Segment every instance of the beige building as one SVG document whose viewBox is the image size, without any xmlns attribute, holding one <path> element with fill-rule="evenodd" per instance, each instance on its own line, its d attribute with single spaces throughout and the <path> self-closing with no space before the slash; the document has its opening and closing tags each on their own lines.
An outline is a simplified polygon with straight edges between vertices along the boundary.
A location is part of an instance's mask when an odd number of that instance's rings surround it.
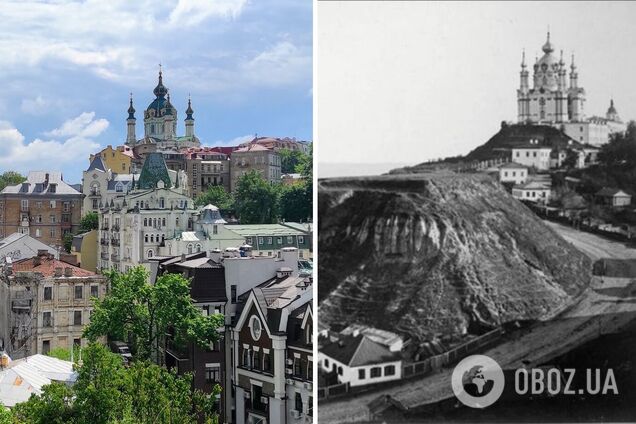
<svg viewBox="0 0 636 424">
<path fill-rule="evenodd" d="M 256 137 L 248 143 L 243 143 L 238 147 L 246 147 L 251 144 L 255 144 L 273 150 L 277 151 L 282 149 L 295 150 L 308 154 L 311 149 L 311 143 L 306 141 L 300 141 L 293 138 L 286 137 L 282 138 L 274 137 Z"/>
<path fill-rule="evenodd" d="M 221 152 L 215 151 L 208 147 L 190 148 L 184 151 L 185 170 L 188 176 L 191 197 L 195 198 L 200 194 L 205 192 L 209 187 L 216 186 L 222 186 L 228 192 L 230 192 L 230 161 L 229 156 Z"/>
<path fill-rule="evenodd" d="M 131 173 L 132 168 L 133 150 L 128 146 L 118 146 L 114 148 L 109 144 L 105 149 L 93 155 L 90 155 L 90 162 L 93 162 L 96 156 L 100 156 L 102 160 L 106 170 L 110 169 L 113 173 L 124 174 Z"/>
<path fill-rule="evenodd" d="M 97 248 L 98 244 L 97 237 L 98 230 L 91 230 L 91 231 L 74 236 L 71 249 L 71 254 L 75 255 L 79 267 L 92 272 L 97 272 Z"/>
<path fill-rule="evenodd" d="M 93 305 L 91 298 L 103 298 L 107 289 L 107 279 L 94 273 L 57 260 L 47 252 L 40 252 L 37 256 L 16 261 L 3 267 L 0 285 L 0 297 L 3 310 L 0 314 L 8 324 L 0 328 L 6 349 L 12 358 L 19 358 L 38 353 L 44 354 L 57 347 L 69 349 L 74 345 L 83 345 L 82 333 L 85 325 L 89 323 L 90 315 Z"/>
<path fill-rule="evenodd" d="M 0 194 L 0 238 L 15 233 L 27 234 L 52 247 L 61 248 L 64 234 L 76 232 L 80 225 L 83 195 L 64 181 L 60 172 L 31 171 L 24 183 L 6 187 Z"/>
<path fill-rule="evenodd" d="M 232 165 L 231 170 L 231 190 L 235 192 L 239 178 L 253 170 L 255 170 L 260 173 L 263 178 L 271 183 L 279 183 L 281 180 L 281 160 L 279 154 L 275 151 L 254 143 L 252 143 L 233 152 L 231 158 Z"/>
</svg>

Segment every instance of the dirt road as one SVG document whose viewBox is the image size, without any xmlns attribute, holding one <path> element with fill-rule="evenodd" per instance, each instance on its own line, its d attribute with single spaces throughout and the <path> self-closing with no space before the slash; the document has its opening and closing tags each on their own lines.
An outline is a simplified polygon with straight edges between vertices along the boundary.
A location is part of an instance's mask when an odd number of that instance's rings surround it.
<svg viewBox="0 0 636 424">
<path fill-rule="evenodd" d="M 505 369 L 515 369 L 525 365 L 531 367 L 548 361 L 603 334 L 616 331 L 625 326 L 636 317 L 636 281 L 626 278 L 605 278 L 595 277 L 591 285 L 579 298 L 576 304 L 552 320 L 536 324 L 513 340 L 509 340 L 483 353 L 494 359 Z M 393 387 L 384 391 L 378 391 L 351 399 L 321 404 L 319 411 L 320 423 L 340 423 L 366 421 L 372 419 L 367 404 L 382 395 L 390 395 L 408 409 L 417 408 L 424 405 L 453 397 L 450 381 L 452 372 L 452 367 L 417 381 L 410 381 L 399 387 Z M 579 233 L 572 229 L 556 224 L 548 223 L 561 235 L 594 260 L 604 258 L 625 259 L 636 258 L 636 251 L 625 247 L 622 243 L 613 242 L 589 233 Z"/>
</svg>

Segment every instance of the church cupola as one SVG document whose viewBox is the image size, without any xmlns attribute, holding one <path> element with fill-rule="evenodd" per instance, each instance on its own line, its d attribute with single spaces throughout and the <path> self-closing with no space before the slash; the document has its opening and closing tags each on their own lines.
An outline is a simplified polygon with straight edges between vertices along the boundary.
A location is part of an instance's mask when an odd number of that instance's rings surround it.
<svg viewBox="0 0 636 424">
<path fill-rule="evenodd" d="M 547 35 L 547 40 L 545 44 L 543 45 L 542 49 L 545 54 L 551 54 L 554 50 L 554 48 L 550 40 L 550 33 L 548 30 Z"/>
<path fill-rule="evenodd" d="M 135 134 L 136 119 L 134 115 L 135 114 L 135 110 L 133 106 L 133 102 L 132 93 L 130 93 L 130 102 L 128 110 L 127 127 L 127 135 L 126 144 L 134 144 L 136 141 L 136 132 Z"/>
<path fill-rule="evenodd" d="M 170 100 L 169 90 L 163 83 L 163 75 L 161 65 L 160 66 L 157 86 L 153 90 L 155 97 L 146 110 L 144 116 L 144 132 L 146 138 L 152 138 L 161 141 L 172 139 L 176 136 L 176 128 L 177 112 Z"/>
<path fill-rule="evenodd" d="M 606 115 L 606 119 L 610 121 L 618 122 L 622 122 L 614 105 L 613 99 L 610 100 L 610 105 L 607 111 Z"/>
<path fill-rule="evenodd" d="M 186 110 L 186 117 L 185 121 L 186 135 L 187 137 L 191 137 L 194 136 L 194 125 L 193 110 L 191 106 L 191 100 L 189 96 L 188 101 L 188 107 Z"/>
<path fill-rule="evenodd" d="M 156 97 L 161 98 L 165 97 L 168 92 L 167 88 L 163 85 L 162 73 L 161 64 L 160 66 L 158 79 L 158 83 L 156 87 L 154 88 L 153 93 L 154 93 Z"/>
</svg>

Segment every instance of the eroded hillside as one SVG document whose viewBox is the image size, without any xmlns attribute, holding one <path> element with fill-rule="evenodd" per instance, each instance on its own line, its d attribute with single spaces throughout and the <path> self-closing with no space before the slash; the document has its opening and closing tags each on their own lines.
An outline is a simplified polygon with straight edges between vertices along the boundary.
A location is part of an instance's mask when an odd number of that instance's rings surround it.
<svg viewBox="0 0 636 424">
<path fill-rule="evenodd" d="M 410 335 L 418 341 L 428 340 L 436 335 L 477 333 L 501 323 L 514 320 L 544 318 L 566 304 L 589 283 L 591 261 L 546 226 L 531 212 L 488 177 L 440 173 L 323 180 L 319 181 L 319 285 L 320 319 L 335 328 L 357 322 Z"/>
</svg>

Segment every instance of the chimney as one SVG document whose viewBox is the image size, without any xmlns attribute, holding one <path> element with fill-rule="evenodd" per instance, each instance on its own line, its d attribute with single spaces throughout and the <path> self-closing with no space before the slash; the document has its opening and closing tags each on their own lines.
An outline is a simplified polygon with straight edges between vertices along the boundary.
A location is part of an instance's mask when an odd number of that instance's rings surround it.
<svg viewBox="0 0 636 424">
<path fill-rule="evenodd" d="M 41 265 L 41 258 L 38 254 L 38 256 L 33 257 L 33 266 L 36 267 L 40 265 Z"/>
<path fill-rule="evenodd" d="M 65 267 L 64 270 L 64 276 L 67 277 L 72 277 L 73 273 L 72 272 L 72 268 L 70 267 Z"/>
<path fill-rule="evenodd" d="M 62 275 L 62 267 L 55 267 L 54 274 L 55 277 L 61 277 Z"/>
<path fill-rule="evenodd" d="M 180 262 L 184 262 L 186 259 L 186 254 L 181 254 Z"/>
</svg>

